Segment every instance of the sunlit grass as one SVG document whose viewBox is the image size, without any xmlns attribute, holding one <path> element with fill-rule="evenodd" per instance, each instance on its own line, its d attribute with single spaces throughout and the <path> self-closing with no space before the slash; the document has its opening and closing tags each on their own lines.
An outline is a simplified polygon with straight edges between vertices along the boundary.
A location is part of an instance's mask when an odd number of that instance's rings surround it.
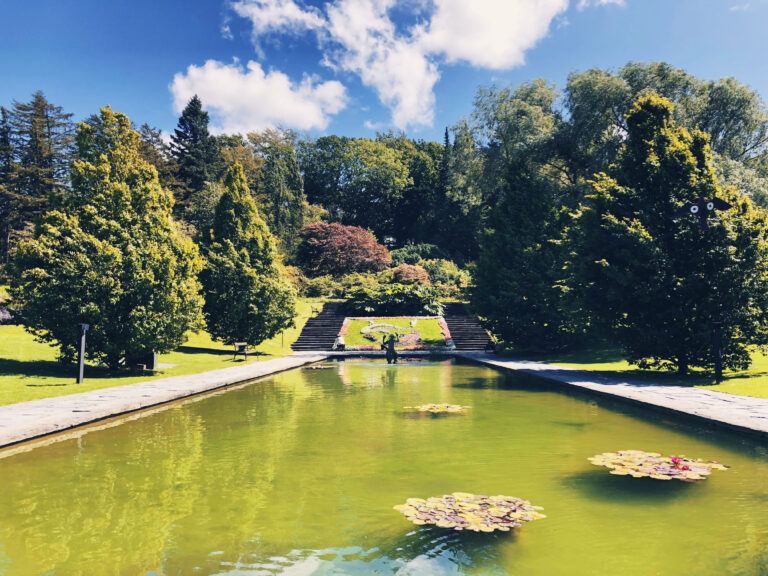
<svg viewBox="0 0 768 576">
<path fill-rule="evenodd" d="M 56 361 L 57 351 L 51 346 L 38 342 L 20 326 L 2 325 L 0 329 L 0 405 L 81 392 L 166 377 L 199 373 L 243 364 L 242 356 L 233 361 L 232 347 L 213 342 L 207 333 L 191 334 L 188 342 L 177 350 L 159 357 L 160 369 L 153 372 L 137 372 L 121 371 L 116 373 L 99 366 L 86 365 L 84 384 L 75 384 L 76 367 L 62 365 Z M 264 360 L 291 353 L 290 346 L 298 337 L 307 319 L 312 313 L 312 307 L 318 308 L 322 305 L 318 299 L 300 299 L 297 304 L 296 326 L 273 338 L 260 344 L 248 358 L 248 362 Z"/>
<path fill-rule="evenodd" d="M 417 323 L 415 327 L 410 327 L 411 318 L 381 318 L 374 321 L 397 326 L 401 335 L 409 332 L 412 330 L 418 330 L 422 340 L 422 344 L 426 346 L 445 346 L 445 339 L 437 319 L 417 319 Z M 361 331 L 361 329 L 369 324 L 368 320 L 352 320 L 348 326 L 347 333 L 344 337 L 346 346 L 368 346 L 380 344 L 380 339 L 376 342 L 366 339 Z M 381 339 L 382 333 L 375 333 L 375 335 Z"/>
<path fill-rule="evenodd" d="M 593 371 L 609 376 L 651 381 L 663 384 L 682 386 L 691 386 L 739 395 L 768 398 L 768 355 L 757 350 L 753 351 L 752 364 L 749 369 L 741 371 L 725 371 L 723 383 L 716 384 L 712 371 L 694 370 L 687 376 L 682 377 L 673 372 L 654 370 L 640 370 L 623 359 L 620 350 L 606 346 L 586 348 L 582 350 L 544 355 L 534 355 L 510 352 L 510 356 L 540 361 L 580 370 Z"/>
</svg>

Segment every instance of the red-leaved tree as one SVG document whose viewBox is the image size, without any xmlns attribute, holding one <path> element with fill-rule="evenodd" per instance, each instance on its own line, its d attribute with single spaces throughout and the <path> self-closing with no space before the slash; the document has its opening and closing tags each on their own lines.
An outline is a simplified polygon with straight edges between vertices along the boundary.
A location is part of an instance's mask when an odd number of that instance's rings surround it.
<svg viewBox="0 0 768 576">
<path fill-rule="evenodd" d="M 391 262 L 390 254 L 386 247 L 378 243 L 373 235 L 365 229 L 355 226 L 346 226 L 338 223 L 316 222 L 303 227 L 300 232 L 300 243 L 297 250 L 297 261 L 307 276 L 333 275 L 338 276 L 355 272 L 375 272 L 387 268 Z"/>
<path fill-rule="evenodd" d="M 395 281 L 404 284 L 412 284 L 416 283 L 421 284 L 430 285 L 429 277 L 428 274 L 424 268 L 418 265 L 411 265 L 406 263 L 402 263 L 393 269 L 393 276 Z"/>
</svg>

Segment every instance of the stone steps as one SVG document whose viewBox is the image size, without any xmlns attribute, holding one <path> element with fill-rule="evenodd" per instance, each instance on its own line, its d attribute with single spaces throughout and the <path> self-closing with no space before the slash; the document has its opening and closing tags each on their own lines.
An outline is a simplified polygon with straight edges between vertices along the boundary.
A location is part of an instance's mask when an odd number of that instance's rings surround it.
<svg viewBox="0 0 768 576">
<path fill-rule="evenodd" d="M 292 350 L 297 351 L 306 351 L 311 350 L 326 351 L 330 351 L 341 328 L 345 315 L 340 313 L 342 304 L 338 302 L 326 302 L 318 315 L 309 319 L 305 325 L 298 339 L 291 346 Z"/>
</svg>

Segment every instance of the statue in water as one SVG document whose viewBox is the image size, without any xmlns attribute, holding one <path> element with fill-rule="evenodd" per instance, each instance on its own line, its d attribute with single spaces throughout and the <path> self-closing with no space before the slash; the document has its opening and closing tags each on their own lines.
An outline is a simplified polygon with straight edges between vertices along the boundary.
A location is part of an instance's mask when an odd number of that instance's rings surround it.
<svg viewBox="0 0 768 576">
<path fill-rule="evenodd" d="M 397 363 L 397 353 L 395 349 L 395 345 L 398 339 L 395 334 L 391 334 L 383 339 L 383 348 L 385 349 L 386 359 L 389 364 L 393 363 Z"/>
</svg>

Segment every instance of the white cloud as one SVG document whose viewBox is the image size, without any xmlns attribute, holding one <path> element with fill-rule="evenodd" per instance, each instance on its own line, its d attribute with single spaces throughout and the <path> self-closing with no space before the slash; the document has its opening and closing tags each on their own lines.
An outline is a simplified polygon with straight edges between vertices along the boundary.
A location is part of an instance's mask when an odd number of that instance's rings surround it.
<svg viewBox="0 0 768 576">
<path fill-rule="evenodd" d="M 381 103 L 391 111 L 391 125 L 404 130 L 408 126 L 433 125 L 435 100 L 434 88 L 440 78 L 439 66 L 445 63 L 464 62 L 476 67 L 503 70 L 524 64 L 526 52 L 547 35 L 551 26 L 565 27 L 569 0 L 328 0 L 321 9 L 307 5 L 308 0 L 229 0 L 234 13 L 249 20 L 252 26 L 252 37 L 257 56 L 263 57 L 260 44 L 271 35 L 311 32 L 316 35 L 320 50 L 319 63 L 334 73 L 351 73 L 375 92 Z M 343 86 L 337 82 L 303 81 L 295 87 L 283 73 L 274 70 L 266 75 L 258 64 L 249 63 L 247 72 L 237 66 L 209 62 L 200 68 L 190 66 L 186 73 L 176 76 L 173 86 L 188 84 L 203 74 L 224 82 L 223 86 L 204 84 L 201 79 L 194 85 L 200 96 L 207 90 L 215 97 L 202 100 L 209 107 L 218 106 L 222 126 L 283 123 L 295 127 L 318 127 L 327 125 L 329 116 L 342 109 L 346 100 Z M 236 102 L 243 99 L 234 87 L 258 93 L 261 103 L 228 105 L 221 92 L 229 91 Z M 578 0 L 578 9 L 612 4 L 624 5 L 625 0 Z M 291 110 L 285 100 L 299 101 L 298 109 Z M 265 101 L 276 110 L 266 109 Z M 222 34 L 231 34 L 227 26 Z M 245 115 L 241 123 L 237 114 Z M 276 90 L 274 98 L 269 90 Z"/>
<path fill-rule="evenodd" d="M 579 0 L 578 10 L 583 10 L 587 8 L 611 5 L 625 6 L 625 0 Z"/>
<path fill-rule="evenodd" d="M 271 32 L 298 32 L 315 29 L 321 27 L 324 21 L 315 9 L 308 8 L 304 9 L 292 0 L 240 0 L 232 3 L 233 10 L 240 16 L 250 20 L 253 27 L 253 36 L 256 41 L 261 35 Z"/>
<path fill-rule="evenodd" d="M 525 52 L 546 35 L 552 20 L 568 8 L 568 0 L 458 0 L 436 0 L 436 10 L 420 41 L 427 51 L 444 55 L 448 62 L 465 61 L 475 66 L 493 69 L 506 69 L 523 64 Z"/>
<path fill-rule="evenodd" d="M 278 71 L 265 72 L 259 63 L 251 61 L 244 67 L 237 62 L 230 64 L 209 60 L 202 66 L 189 66 L 185 72 L 176 74 L 170 87 L 176 110 L 181 112 L 191 97 L 197 94 L 212 117 L 212 128 L 213 132 L 242 133 L 280 126 L 302 130 L 323 129 L 328 125 L 331 116 L 345 108 L 347 100 L 345 87 L 338 81 L 318 82 L 315 78 L 307 77 L 295 85 L 288 76 Z"/>
<path fill-rule="evenodd" d="M 748 11 L 751 6 L 748 2 L 743 4 L 732 5 L 730 8 L 730 11 Z"/>
<path fill-rule="evenodd" d="M 382 103 L 392 111 L 392 123 L 400 129 L 410 125 L 432 125 L 435 98 L 433 88 L 440 76 L 436 64 L 428 59 L 419 43 L 410 37 L 398 35 L 393 23 L 386 12 L 393 5 L 393 0 L 341 0 L 327 8 L 328 18 L 326 44 L 333 54 L 332 59 L 341 69 L 354 73 L 359 76 L 363 84 L 374 89 Z"/>
</svg>

